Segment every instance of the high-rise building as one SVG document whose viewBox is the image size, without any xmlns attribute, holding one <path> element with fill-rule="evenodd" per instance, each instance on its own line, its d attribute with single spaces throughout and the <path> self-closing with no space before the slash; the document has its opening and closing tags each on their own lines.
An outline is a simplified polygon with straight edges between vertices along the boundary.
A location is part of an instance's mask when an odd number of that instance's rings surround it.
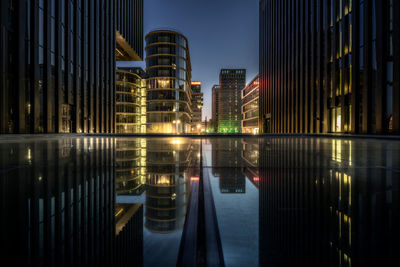
<svg viewBox="0 0 400 267">
<path fill-rule="evenodd" d="M 220 87 L 219 85 L 214 85 L 212 89 L 212 127 L 214 132 L 218 132 L 218 115 L 219 99 L 219 95 L 218 95 Z"/>
<path fill-rule="evenodd" d="M 248 133 L 259 134 L 259 76 L 257 75 L 241 92 L 241 97 L 242 127 L 242 133 Z"/>
<path fill-rule="evenodd" d="M 1 60 L 0 69 L 0 133 L 44 133 L 81 132 L 94 133 L 115 132 L 115 73 L 116 47 L 120 47 L 121 59 L 128 60 L 138 60 L 143 54 L 142 48 L 143 38 L 143 0 L 91 1 L 76 1 L 70 0 L 54 1 L 13 0 L 15 1 L 0 1 L 1 16 L 0 21 L 1 40 L 0 45 Z"/>
<path fill-rule="evenodd" d="M 218 106 L 218 132 L 223 133 L 241 133 L 241 90 L 245 87 L 246 83 L 246 69 L 222 69 L 220 73 L 220 78 L 219 99 L 224 101 L 219 101 Z"/>
<path fill-rule="evenodd" d="M 393 75 L 399 72 L 400 64 L 400 2 L 391 0 L 371 0 L 323 1 L 317 2 L 310 0 L 300 1 L 260 0 L 260 120 L 262 132 L 283 133 L 325 133 L 329 132 L 350 133 L 400 133 L 400 75 Z"/>
<path fill-rule="evenodd" d="M 187 38 L 180 33 L 168 30 L 157 30 L 146 35 L 146 70 L 148 75 L 147 84 L 147 133 L 191 133 L 192 113 L 191 69 L 191 65 Z"/>
<path fill-rule="evenodd" d="M 145 72 L 140 68 L 118 68 L 116 74 L 116 133 L 146 133 L 146 87 Z"/>
<path fill-rule="evenodd" d="M 202 116 L 203 98 L 203 94 L 201 91 L 201 82 L 194 81 L 191 83 L 192 95 L 192 110 L 193 114 L 192 119 L 192 132 L 199 133 L 201 133 L 201 129 L 205 129 L 202 126 Z"/>
</svg>

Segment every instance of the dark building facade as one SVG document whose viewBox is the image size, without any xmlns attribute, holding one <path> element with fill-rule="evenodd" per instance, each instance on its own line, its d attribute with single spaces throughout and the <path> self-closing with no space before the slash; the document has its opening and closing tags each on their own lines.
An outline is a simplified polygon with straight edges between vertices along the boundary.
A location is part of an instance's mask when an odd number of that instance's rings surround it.
<svg viewBox="0 0 400 267">
<path fill-rule="evenodd" d="M 260 129 L 265 133 L 325 133 L 330 132 L 353 133 L 400 133 L 400 78 L 398 74 L 400 69 L 400 2 L 392 0 L 353 0 L 339 1 L 333 0 L 315 1 L 311 0 L 301 1 L 260 0 Z"/>
<path fill-rule="evenodd" d="M 220 72 L 220 87 L 218 93 L 219 99 L 224 101 L 219 101 L 218 108 L 218 132 L 225 133 L 237 133 L 241 132 L 241 120 L 242 116 L 241 111 L 241 91 L 246 85 L 246 69 L 222 69 Z"/>
<path fill-rule="evenodd" d="M 187 38 L 180 33 L 168 30 L 157 30 L 146 35 L 146 70 L 148 75 L 147 84 L 147 121 L 148 125 L 147 129 L 147 133 L 191 133 L 192 110 L 191 103 L 192 99 L 191 82 L 191 65 L 188 42 Z"/>
<path fill-rule="evenodd" d="M 203 98 L 203 92 L 202 94 L 201 89 L 202 84 L 201 82 L 193 81 L 192 83 L 191 81 L 192 97 L 192 132 L 197 133 L 201 133 L 202 125 L 202 118 Z"/>
<path fill-rule="evenodd" d="M 396 226 L 399 221 L 399 174 L 391 171 L 392 166 L 398 165 L 399 157 L 388 154 L 385 146 L 378 146 L 365 142 L 356 142 L 349 140 L 333 139 L 328 141 L 308 138 L 272 138 L 267 141 L 260 140 L 259 174 L 259 232 L 260 266 L 398 266 L 400 258 L 396 250 L 396 238 L 400 232 Z M 370 158 L 365 157 L 366 153 L 376 155 L 381 165 L 377 168 L 365 168 L 357 166 L 370 166 Z"/>
<path fill-rule="evenodd" d="M 218 94 L 220 86 L 218 85 L 214 85 L 212 89 L 212 128 L 214 132 L 217 132 L 218 130 L 218 112 L 219 98 Z"/>
<path fill-rule="evenodd" d="M 4 249 L 0 253 L 1 258 L 10 260 L 13 266 L 132 266 L 136 262 L 141 262 L 143 258 L 142 248 L 143 238 L 143 206 L 138 204 L 136 210 L 124 209 L 129 213 L 127 217 L 115 207 L 115 140 L 110 138 L 72 138 L 66 137 L 61 139 L 57 138 L 49 138 L 28 142 L 12 141 L 1 145 L 0 164 L 2 171 L 0 186 L 1 193 L 0 200 L 0 226 L 1 244 Z M 25 165 L 25 168 L 13 169 L 5 166 Z M 130 263 L 125 265 L 119 262 Z"/>
<path fill-rule="evenodd" d="M 142 39 L 140 35 L 142 26 L 143 0 L 125 1 L 107 1 L 95 0 L 91 1 L 53 0 L 42 1 L 28 0 L 16 0 L 12 1 L 0 1 L 1 19 L 1 35 L 0 50 L 2 55 L 0 69 L 1 98 L 0 133 L 15 133 L 114 132 L 115 124 L 115 83 L 116 35 L 125 34 L 125 43 L 133 42 L 130 47 L 131 58 L 125 55 L 125 59 L 135 60 L 143 54 L 139 50 L 134 57 L 131 50 L 141 48 Z M 134 10 L 136 15 L 128 14 Z M 131 37 L 133 31 L 135 36 Z"/>
</svg>

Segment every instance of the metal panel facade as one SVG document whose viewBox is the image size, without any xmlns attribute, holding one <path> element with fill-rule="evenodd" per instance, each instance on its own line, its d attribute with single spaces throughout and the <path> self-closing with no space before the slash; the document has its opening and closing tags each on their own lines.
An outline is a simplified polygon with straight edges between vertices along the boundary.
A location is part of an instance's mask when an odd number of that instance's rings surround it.
<svg viewBox="0 0 400 267">
<path fill-rule="evenodd" d="M 398 59 L 399 29 L 399 4 L 392 0 L 319 0 L 260 0 L 260 127 L 263 133 L 325 133 L 329 132 L 354 133 L 400 133 L 399 98 L 398 68 L 400 63 Z"/>
</svg>

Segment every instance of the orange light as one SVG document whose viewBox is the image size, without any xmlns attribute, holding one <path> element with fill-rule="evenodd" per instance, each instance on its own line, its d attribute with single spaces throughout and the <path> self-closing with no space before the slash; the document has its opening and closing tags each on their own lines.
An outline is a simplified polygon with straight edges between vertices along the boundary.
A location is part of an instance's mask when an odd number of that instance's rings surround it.
<svg viewBox="0 0 400 267">
<path fill-rule="evenodd" d="M 196 176 L 192 176 L 190 180 L 193 181 L 199 181 L 200 179 L 200 177 Z"/>
<path fill-rule="evenodd" d="M 257 182 L 259 181 L 259 177 L 253 177 L 253 180 Z"/>
<path fill-rule="evenodd" d="M 191 82 L 191 85 L 199 85 L 203 84 L 200 82 L 195 81 Z"/>
</svg>

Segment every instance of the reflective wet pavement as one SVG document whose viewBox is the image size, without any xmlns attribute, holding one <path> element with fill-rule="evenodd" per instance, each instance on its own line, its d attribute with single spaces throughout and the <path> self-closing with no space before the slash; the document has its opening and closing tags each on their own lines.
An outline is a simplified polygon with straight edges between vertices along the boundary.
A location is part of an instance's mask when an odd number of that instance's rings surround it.
<svg viewBox="0 0 400 267">
<path fill-rule="evenodd" d="M 399 266 L 399 254 L 396 249 L 399 235 L 400 142 L 368 139 L 285 137 L 257 138 L 158 138 L 106 137 L 50 136 L 24 139 L 3 138 L 0 144 L 1 192 L 0 200 L 1 212 L 0 226 L 2 245 L 1 255 L 3 259 L 10 258 L 19 266 L 186 266 L 190 265 L 263 266 Z"/>
</svg>

